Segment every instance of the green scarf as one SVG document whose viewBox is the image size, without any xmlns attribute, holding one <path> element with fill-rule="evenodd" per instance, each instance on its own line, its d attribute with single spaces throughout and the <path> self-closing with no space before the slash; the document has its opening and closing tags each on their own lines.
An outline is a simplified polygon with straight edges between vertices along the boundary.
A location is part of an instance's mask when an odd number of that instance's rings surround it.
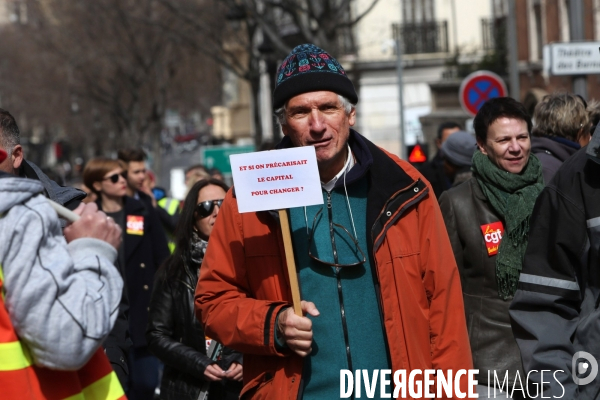
<svg viewBox="0 0 600 400">
<path fill-rule="evenodd" d="M 530 217 L 536 200 L 544 186 L 541 163 L 535 155 L 530 154 L 528 162 L 520 174 L 510 173 L 499 168 L 485 155 L 476 150 L 473 157 L 472 169 L 483 192 L 495 211 L 501 215 L 505 222 L 505 232 L 499 248 L 496 260 L 496 274 L 499 296 L 505 300 L 513 296 L 516 291 L 528 238 L 529 224 Z"/>
</svg>

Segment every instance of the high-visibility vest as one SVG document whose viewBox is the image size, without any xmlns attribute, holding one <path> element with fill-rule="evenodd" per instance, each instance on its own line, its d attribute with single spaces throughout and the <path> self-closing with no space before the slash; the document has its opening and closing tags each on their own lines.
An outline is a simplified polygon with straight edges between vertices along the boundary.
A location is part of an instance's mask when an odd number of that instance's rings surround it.
<svg viewBox="0 0 600 400">
<path fill-rule="evenodd" d="M 180 205 L 180 201 L 172 198 L 165 197 L 157 202 L 158 206 L 165 210 L 169 215 L 173 216 L 177 210 Z M 175 245 L 174 236 L 168 232 L 166 232 L 167 237 L 168 241 L 168 246 L 172 255 L 175 249 Z"/>
<path fill-rule="evenodd" d="M 126 399 L 124 392 L 103 350 L 99 348 L 86 365 L 77 371 L 59 371 L 33 365 L 31 356 L 27 348 L 19 339 L 10 320 L 8 312 L 4 303 L 3 278 L 2 268 L 0 265 L 0 399 L 5 400 L 116 400 Z"/>
</svg>

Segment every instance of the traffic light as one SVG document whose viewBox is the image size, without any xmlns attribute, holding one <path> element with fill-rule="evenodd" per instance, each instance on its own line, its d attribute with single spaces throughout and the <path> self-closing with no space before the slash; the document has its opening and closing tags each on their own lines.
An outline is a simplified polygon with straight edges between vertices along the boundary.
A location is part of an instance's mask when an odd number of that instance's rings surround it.
<svg viewBox="0 0 600 400">
<path fill-rule="evenodd" d="M 428 145 L 417 142 L 415 145 L 407 146 L 408 160 L 411 164 L 418 164 L 416 165 L 422 164 L 428 161 Z"/>
</svg>

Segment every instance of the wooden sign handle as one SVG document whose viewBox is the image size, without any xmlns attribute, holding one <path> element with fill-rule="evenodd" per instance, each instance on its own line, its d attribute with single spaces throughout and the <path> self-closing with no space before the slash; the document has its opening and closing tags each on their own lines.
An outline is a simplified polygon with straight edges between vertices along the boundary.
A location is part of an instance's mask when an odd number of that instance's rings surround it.
<svg viewBox="0 0 600 400">
<path fill-rule="evenodd" d="M 289 223 L 287 212 L 284 208 L 283 210 L 279 210 L 279 217 L 282 230 L 286 259 L 291 290 L 292 294 L 293 306 L 295 314 L 299 316 L 303 316 L 301 305 L 301 300 L 298 281 L 296 268 Z"/>
</svg>

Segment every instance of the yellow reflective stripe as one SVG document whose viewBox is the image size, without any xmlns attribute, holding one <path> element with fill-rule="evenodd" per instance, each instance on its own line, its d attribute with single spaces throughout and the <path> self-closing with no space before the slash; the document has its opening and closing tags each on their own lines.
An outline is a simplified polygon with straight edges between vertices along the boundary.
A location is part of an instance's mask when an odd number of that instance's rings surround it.
<svg viewBox="0 0 600 400">
<path fill-rule="evenodd" d="M 179 205 L 179 201 L 175 199 L 169 198 L 162 198 L 158 203 L 158 205 L 162 208 L 166 210 L 169 215 L 174 215 Z"/>
<path fill-rule="evenodd" d="M 167 211 L 169 215 L 174 215 L 176 211 L 178 206 L 179 206 L 179 202 L 177 200 L 171 199 L 167 207 Z"/>
<path fill-rule="evenodd" d="M 26 368 L 31 365 L 31 357 L 28 350 L 18 341 L 13 342 L 3 343 L 0 344 L 0 371 L 12 371 Z"/>
<path fill-rule="evenodd" d="M 113 370 L 111 373 L 107 375 L 83 389 L 82 392 L 64 399 L 65 400 L 116 400 L 125 395 L 118 378 Z"/>
</svg>

